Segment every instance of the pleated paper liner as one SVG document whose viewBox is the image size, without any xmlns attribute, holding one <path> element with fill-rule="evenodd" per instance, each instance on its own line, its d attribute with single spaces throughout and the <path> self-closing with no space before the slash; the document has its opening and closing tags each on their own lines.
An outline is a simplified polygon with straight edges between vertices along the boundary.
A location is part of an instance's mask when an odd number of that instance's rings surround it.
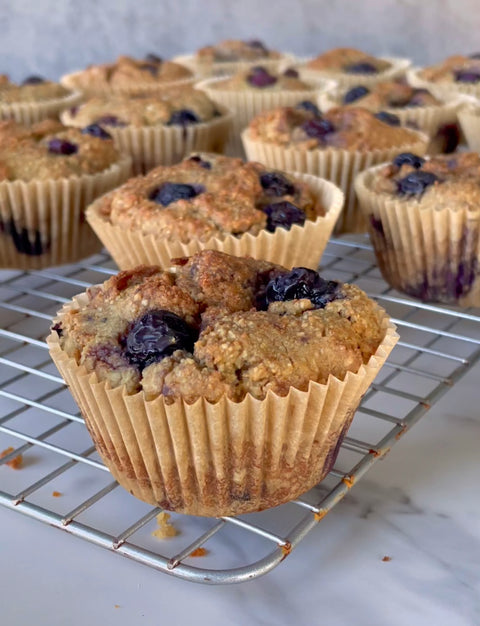
<svg viewBox="0 0 480 626">
<path fill-rule="evenodd" d="M 302 79 L 309 80 L 327 79 L 335 81 L 339 86 L 347 88 L 361 84 L 367 87 L 381 81 L 390 80 L 405 74 L 411 63 L 408 59 L 389 57 L 378 57 L 388 62 L 392 65 L 385 70 L 374 74 L 349 74 L 345 72 L 336 71 L 318 70 L 311 69 L 306 66 L 306 61 L 295 66 L 299 72 Z"/>
<path fill-rule="evenodd" d="M 225 77 L 217 77 L 205 80 L 196 84 L 196 88 L 201 89 L 217 104 L 223 106 L 234 113 L 233 124 L 233 130 L 226 148 L 226 153 L 232 156 L 245 157 L 240 134 L 255 116 L 264 111 L 285 106 L 294 106 L 300 102 L 307 100 L 316 101 L 320 92 L 330 89 L 335 85 L 330 81 L 320 79 L 309 83 L 309 89 L 290 91 L 263 91 L 260 89 L 239 91 L 224 90 L 214 86 Z"/>
<path fill-rule="evenodd" d="M 109 85 L 111 84 L 100 85 L 92 83 L 87 86 L 83 84 L 83 76 L 84 72 L 81 70 L 60 77 L 60 84 L 67 88 L 80 92 L 86 97 L 116 95 L 131 96 L 141 94 L 147 94 L 152 95 L 159 94 L 166 89 L 183 86 L 192 85 L 199 79 L 195 76 L 172 81 L 156 82 L 158 83 L 134 81 L 127 85 Z"/>
<path fill-rule="evenodd" d="M 362 210 L 368 223 L 370 236 L 382 275 L 393 288 L 423 301 L 468 306 L 480 306 L 480 207 L 473 210 L 452 207 L 439 210 L 422 208 L 417 200 L 404 201 L 371 191 L 371 183 L 380 166 L 361 173 L 356 180 L 356 188 Z"/>
<path fill-rule="evenodd" d="M 57 117 L 60 112 L 64 110 L 72 107 L 79 103 L 82 98 L 82 94 L 77 91 L 62 97 L 54 98 L 36 102 L 0 103 L 0 120 L 12 119 L 21 124 L 30 125 L 48 118 Z"/>
<path fill-rule="evenodd" d="M 51 356 L 80 408 L 91 436 L 102 459 L 118 482 L 133 495 L 147 503 L 178 512 L 204 516 L 235 515 L 264 509 L 290 501 L 316 485 L 331 469 L 360 400 L 384 363 L 399 337 L 384 311 L 385 338 L 367 364 L 360 367 L 357 373 L 349 372 L 343 381 L 331 376 L 326 384 L 311 382 L 307 391 L 291 388 L 286 398 L 269 392 L 264 400 L 258 400 L 249 395 L 236 404 L 225 397 L 213 405 L 202 399 L 190 405 L 180 399 L 169 405 L 160 397 L 146 402 L 143 392 L 127 396 L 124 387 L 111 388 L 61 350 L 57 333 L 53 331 L 47 340 Z M 83 308 L 88 298 L 82 294 L 64 307 L 56 321 L 70 308 Z"/>
<path fill-rule="evenodd" d="M 472 151 L 480 152 L 480 100 L 476 100 L 475 103 L 469 103 L 462 106 L 458 112 L 458 117 L 461 127 L 469 147 Z"/>
<path fill-rule="evenodd" d="M 307 220 L 303 226 L 293 225 L 290 230 L 278 228 L 273 232 L 262 230 L 258 235 L 244 234 L 240 236 L 228 235 L 223 239 L 213 238 L 205 242 L 196 239 L 186 243 L 178 241 L 170 241 L 159 236 L 145 235 L 138 231 L 129 230 L 122 226 L 113 225 L 100 212 L 102 200 L 93 203 L 87 210 L 87 220 L 120 269 L 128 269 L 141 264 L 158 265 L 168 269 L 172 258 L 190 256 L 201 250 L 212 249 L 238 256 L 248 256 L 277 263 L 287 267 L 301 266 L 316 269 L 342 208 L 344 196 L 340 189 L 329 182 L 309 175 L 295 174 L 295 178 L 307 183 L 326 212 L 324 216 L 319 216 L 315 221 Z"/>
<path fill-rule="evenodd" d="M 468 83 L 443 81 L 435 82 L 424 79 L 421 75 L 422 68 L 415 67 L 417 68 L 410 68 L 407 73 L 407 79 L 410 84 L 415 87 L 428 89 L 432 94 L 439 98 L 451 97 L 460 94 L 480 97 L 480 83 Z"/>
<path fill-rule="evenodd" d="M 429 106 L 396 108 L 386 108 L 382 110 L 395 115 L 398 117 L 402 126 L 410 125 L 414 128 L 419 130 L 429 136 L 430 141 L 426 149 L 426 153 L 433 154 L 441 152 L 442 144 L 442 138 L 440 134 L 443 128 L 456 125 L 458 120 L 457 115 L 461 104 L 461 100 L 454 96 L 449 96 L 442 104 Z M 319 106 L 322 111 L 327 111 L 331 108 L 341 105 L 343 96 L 346 91 L 343 87 L 342 90 L 336 90 L 328 93 L 320 94 L 318 101 Z M 361 106 L 361 99 L 358 105 Z"/>
<path fill-rule="evenodd" d="M 376 164 L 391 160 L 397 155 L 403 152 L 412 152 L 419 155 L 424 155 L 429 140 L 427 135 L 414 131 L 410 131 L 417 136 L 414 142 L 388 148 L 362 152 L 344 150 L 333 148 L 320 149 L 308 151 L 280 146 L 250 139 L 249 131 L 247 128 L 242 134 L 242 139 L 248 160 L 258 161 L 272 168 L 281 170 L 308 173 L 332 181 L 345 192 L 345 206 L 335 228 L 335 233 L 346 233 L 365 232 L 367 227 L 364 217 L 359 209 L 354 187 L 354 181 L 357 174 L 361 171 Z"/>
<path fill-rule="evenodd" d="M 248 69 L 255 66 L 261 66 L 272 72 L 279 71 L 283 66 L 287 67 L 289 63 L 295 63 L 295 56 L 291 54 L 282 54 L 279 58 L 271 59 L 258 59 L 254 61 L 248 61 L 205 63 L 199 62 L 196 55 L 192 54 L 176 56 L 171 60 L 190 69 L 194 74 L 200 78 L 205 78 L 215 76 L 229 76 Z"/>
<path fill-rule="evenodd" d="M 101 250 L 101 244 L 86 221 L 85 209 L 95 198 L 122 183 L 129 177 L 131 170 L 131 161 L 129 157 L 122 157 L 122 159 L 105 170 L 96 174 L 41 181 L 0 181 L 0 268 L 35 269 L 74 262 Z"/>
<path fill-rule="evenodd" d="M 164 125 L 137 127 L 131 126 L 119 128 L 108 126 L 106 129 L 112 136 L 118 149 L 123 153 L 131 156 L 133 164 L 132 168 L 134 175 L 144 174 L 151 169 L 160 165 L 170 165 L 180 162 L 184 157 L 192 152 L 212 152 L 223 153 L 232 125 L 233 114 L 222 107 L 219 116 L 207 122 L 184 126 L 178 125 L 168 126 Z M 62 123 L 69 126 L 76 126 L 75 119 L 68 110 L 61 115 Z"/>
</svg>

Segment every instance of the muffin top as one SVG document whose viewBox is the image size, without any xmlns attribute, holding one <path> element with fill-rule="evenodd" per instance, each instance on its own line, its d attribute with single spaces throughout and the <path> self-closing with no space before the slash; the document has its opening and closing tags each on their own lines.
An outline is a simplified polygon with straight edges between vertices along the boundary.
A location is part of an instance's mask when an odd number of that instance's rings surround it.
<svg viewBox="0 0 480 626">
<path fill-rule="evenodd" d="M 196 56 L 198 61 L 205 63 L 239 62 L 243 61 L 248 62 L 254 62 L 260 60 L 277 59 L 281 57 L 280 53 L 268 49 L 261 41 L 257 40 L 244 41 L 240 40 L 225 40 L 215 45 L 204 47 L 197 51 Z"/>
<path fill-rule="evenodd" d="M 422 208 L 440 210 L 447 208 L 455 210 L 468 209 L 478 211 L 480 206 L 480 154 L 471 152 L 437 156 L 426 159 L 410 153 L 404 153 L 397 156 L 392 163 L 386 165 L 376 172 L 369 185 L 371 189 L 379 193 L 391 195 L 402 201 L 413 201 Z"/>
<path fill-rule="evenodd" d="M 192 72 L 180 64 L 170 61 L 165 61 L 153 54 L 149 54 L 143 59 L 137 59 L 127 56 L 119 56 L 115 62 L 89 66 L 84 70 L 70 77 L 78 88 L 90 90 L 97 88 L 103 89 L 110 87 L 128 87 L 133 84 L 138 83 L 149 86 L 176 81 L 192 77 Z"/>
<path fill-rule="evenodd" d="M 320 55 L 306 63 L 305 67 L 312 70 L 332 72 L 343 72 L 349 74 L 365 74 L 370 75 L 377 74 L 390 68 L 392 64 L 383 59 L 377 58 L 359 50 L 351 48 L 336 48 Z"/>
<path fill-rule="evenodd" d="M 457 83 L 474 84 L 480 82 L 480 53 L 476 53 L 469 56 L 459 55 L 454 55 L 435 65 L 423 68 L 419 73 L 420 77 L 426 80 L 434 82 Z"/>
<path fill-rule="evenodd" d="M 72 93 L 66 89 L 60 84 L 46 80 L 38 76 L 31 76 L 25 79 L 20 85 L 13 82 L 5 75 L 0 75 L 0 104 L 7 104 L 23 102 L 40 102 L 46 100 L 66 97 Z"/>
<path fill-rule="evenodd" d="M 337 100 L 340 104 L 365 108 L 373 112 L 377 112 L 386 108 L 408 108 L 440 105 L 442 103 L 426 89 L 420 89 L 410 86 L 405 82 L 400 80 L 398 81 L 382 81 L 368 87 L 360 84 L 350 88 L 342 93 Z"/>
<path fill-rule="evenodd" d="M 113 224 L 138 231 L 145 235 L 152 234 L 174 241 L 188 242 L 193 239 L 205 241 L 213 237 L 222 238 L 230 234 L 239 235 L 246 233 L 257 234 L 263 229 L 274 231 L 277 227 L 290 228 L 293 224 L 303 225 L 306 219 L 315 219 L 325 212 L 306 184 L 285 173 L 271 170 L 258 163 L 244 163 L 241 159 L 211 154 L 196 154 L 173 166 L 160 166 L 141 176 L 129 180 L 122 186 L 103 196 L 96 204 L 98 213 Z"/>
<path fill-rule="evenodd" d="M 248 126 L 250 139 L 263 141 L 281 146 L 305 150 L 336 148 L 361 151 L 365 150 L 382 149 L 418 141 L 418 135 L 413 131 L 384 122 L 366 109 L 347 106 L 332 108 L 323 115 L 313 103 L 306 101 L 294 107 L 283 107 L 258 114 Z"/>
<path fill-rule="evenodd" d="M 201 397 L 216 403 L 223 396 L 239 402 L 248 394 L 262 400 L 269 390 L 281 396 L 287 395 L 291 386 L 306 391 L 310 381 L 325 383 L 330 375 L 343 379 L 348 371 L 357 372 L 362 363 L 366 363 L 385 337 L 381 309 L 355 286 L 322 279 L 315 271 L 302 268 L 287 269 L 270 263 L 232 256 L 214 251 L 203 251 L 189 258 L 175 259 L 175 272 L 166 272 L 157 267 L 142 266 L 119 274 L 87 291 L 88 302 L 78 310 L 72 309 L 53 325 L 64 351 L 89 371 L 94 371 L 99 380 L 108 381 L 112 387 L 123 385 L 130 394 L 143 390 L 148 400 L 162 395 L 168 403 L 180 398 L 190 403 Z"/>
<path fill-rule="evenodd" d="M 169 89 L 154 97 L 148 95 L 124 97 L 120 96 L 100 97 L 94 97 L 64 113 L 62 117 L 63 121 L 70 126 L 83 127 L 92 124 L 98 124 L 103 127 L 118 128 L 129 126 L 186 125 L 209 121 L 218 115 L 216 106 L 204 92 L 190 87 Z"/>
<path fill-rule="evenodd" d="M 311 85 L 299 79 L 298 74 L 295 69 L 289 69 L 282 73 L 273 72 L 259 65 L 237 73 L 234 76 L 218 80 L 212 81 L 209 85 L 210 89 L 215 89 L 233 91 L 299 91 L 313 91 L 315 88 Z"/>
<path fill-rule="evenodd" d="M 112 138 L 104 130 L 97 126 L 91 126 L 81 130 L 67 127 L 53 120 L 45 120 L 29 127 L 22 126 L 13 121 L 0 122 L 0 180 L 44 180 L 95 173 L 105 170 L 118 160 L 120 155 L 114 146 Z"/>
</svg>

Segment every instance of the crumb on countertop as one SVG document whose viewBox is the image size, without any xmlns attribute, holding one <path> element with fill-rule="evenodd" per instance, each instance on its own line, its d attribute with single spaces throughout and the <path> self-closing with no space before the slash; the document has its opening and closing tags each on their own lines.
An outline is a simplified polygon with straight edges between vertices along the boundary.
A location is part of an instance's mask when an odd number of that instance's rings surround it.
<svg viewBox="0 0 480 626">
<path fill-rule="evenodd" d="M 63 494 L 60 492 L 55 490 L 55 491 L 52 492 L 52 496 L 57 498 L 62 496 Z"/>
<path fill-rule="evenodd" d="M 206 556 L 209 552 L 206 548 L 200 547 L 192 551 L 189 556 L 192 557 L 201 557 Z"/>
<path fill-rule="evenodd" d="M 382 559 L 383 562 L 388 562 L 392 560 L 392 557 L 385 555 Z"/>
</svg>

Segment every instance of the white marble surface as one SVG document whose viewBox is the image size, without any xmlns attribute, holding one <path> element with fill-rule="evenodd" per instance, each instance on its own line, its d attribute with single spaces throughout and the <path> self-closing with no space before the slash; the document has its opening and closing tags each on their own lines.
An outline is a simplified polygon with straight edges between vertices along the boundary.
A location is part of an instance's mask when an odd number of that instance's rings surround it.
<svg viewBox="0 0 480 626">
<path fill-rule="evenodd" d="M 480 622 L 480 522 L 479 457 L 480 425 L 478 384 L 480 365 L 469 372 L 357 485 L 281 565 L 265 576 L 251 582 L 225 587 L 211 587 L 178 580 L 130 561 L 9 510 L 0 508 L 0 623 L 11 626 L 70 626 L 112 624 L 123 626 L 194 623 L 199 626 L 322 624 L 329 626 L 478 626 Z M 382 561 L 383 556 L 391 556 L 391 562 Z"/>
<path fill-rule="evenodd" d="M 2 0 L 0 4 L 0 22 L 3 28 L 0 43 L 1 72 L 6 72 L 19 79 L 28 74 L 39 73 L 53 78 L 89 63 L 110 60 L 120 53 L 142 55 L 152 50 L 166 57 L 190 51 L 227 37 L 260 38 L 272 47 L 302 55 L 310 55 L 337 46 L 357 46 L 375 54 L 387 53 L 410 57 L 418 64 L 433 62 L 450 54 L 475 52 L 479 47 L 477 34 L 480 27 L 480 13 L 477 0 L 363 0 L 357 3 L 350 0 L 279 0 L 272 2 L 253 0 L 183 0 L 143 1 L 127 0 L 61 0 Z"/>
</svg>

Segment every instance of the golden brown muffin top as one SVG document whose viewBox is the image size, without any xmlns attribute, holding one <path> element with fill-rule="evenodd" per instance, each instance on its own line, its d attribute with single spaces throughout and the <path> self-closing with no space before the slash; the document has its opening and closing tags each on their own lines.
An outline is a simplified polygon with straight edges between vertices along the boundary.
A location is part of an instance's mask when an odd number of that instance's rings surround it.
<svg viewBox="0 0 480 626">
<path fill-rule="evenodd" d="M 373 178 L 370 184 L 371 189 L 377 192 L 391 195 L 402 201 L 413 201 L 422 208 L 440 210 L 447 208 L 455 210 L 468 209 L 477 211 L 480 206 L 480 154 L 471 152 L 452 155 L 440 155 L 427 159 L 408 153 L 398 155 L 393 162 L 380 169 Z"/>
<path fill-rule="evenodd" d="M 98 127 L 83 130 L 68 128 L 53 120 L 46 120 L 25 128 L 13 121 L 0 122 L 0 180 L 43 180 L 97 173 L 106 169 L 119 160 L 120 156 L 114 145 L 111 137 Z"/>
<path fill-rule="evenodd" d="M 125 385 L 127 393 L 145 392 L 147 400 L 163 395 L 167 402 L 181 398 L 190 403 L 201 397 L 215 403 L 223 396 L 239 402 L 248 393 L 261 400 L 270 390 L 279 395 L 286 395 L 291 386 L 305 391 L 312 380 L 324 384 L 330 375 L 343 379 L 348 371 L 356 372 L 373 354 L 385 335 L 381 310 L 357 287 L 323 279 L 315 271 L 302 268 L 291 270 L 262 261 L 235 257 L 214 251 L 203 251 L 189 258 L 175 260 L 177 270 L 173 273 L 145 266 L 119 273 L 101 285 L 88 290 L 88 303 L 79 310 L 71 310 L 53 326 L 66 353 L 113 387 Z"/>
<path fill-rule="evenodd" d="M 8 104 L 24 102 L 40 102 L 46 100 L 66 97 L 72 93 L 66 89 L 61 85 L 55 82 L 49 81 L 37 76 L 32 76 L 25 79 L 21 84 L 17 84 L 12 81 L 5 75 L 0 75 L 0 104 Z"/>
<path fill-rule="evenodd" d="M 384 109 L 395 108 L 407 108 L 439 105 L 443 103 L 435 97 L 426 89 L 419 89 L 412 86 L 401 80 L 394 81 L 381 81 L 373 85 L 365 86 L 360 84 L 343 91 L 338 98 L 338 103 L 347 106 L 361 107 L 367 109 L 372 112 L 377 112 Z"/>
<path fill-rule="evenodd" d="M 305 67 L 312 70 L 316 70 L 338 72 L 343 72 L 351 74 L 376 74 L 391 68 L 391 63 L 382 59 L 372 56 L 362 51 L 352 48 L 336 48 L 321 54 L 307 63 Z"/>
<path fill-rule="evenodd" d="M 240 62 L 242 61 L 249 62 L 254 62 L 260 60 L 272 59 L 277 59 L 281 56 L 278 52 L 267 49 L 261 41 L 257 40 L 244 41 L 240 40 L 225 40 L 214 45 L 204 47 L 198 50 L 196 54 L 198 61 L 205 63 Z"/>
<path fill-rule="evenodd" d="M 268 142 L 276 145 L 304 150 L 335 148 L 361 151 L 387 148 L 410 143 L 419 139 L 415 132 L 405 128 L 392 126 L 379 120 L 370 112 L 362 108 L 345 106 L 333 108 L 323 114 L 311 103 L 305 102 L 295 107 L 283 107 L 261 113 L 254 118 L 248 127 L 250 139 Z"/>
<path fill-rule="evenodd" d="M 182 125 L 210 121 L 218 114 L 215 105 L 204 92 L 190 87 L 167 89 L 160 94 L 155 96 L 144 95 L 125 97 L 127 96 L 94 97 L 64 113 L 63 121 L 70 126 L 82 127 L 95 123 L 107 128 L 130 126 Z"/>
<path fill-rule="evenodd" d="M 289 228 L 294 224 L 303 224 L 306 219 L 315 219 L 324 213 L 323 208 L 305 183 L 294 179 L 291 175 L 271 170 L 257 163 L 244 163 L 241 159 L 211 154 L 196 154 L 173 166 L 160 166 L 141 176 L 130 180 L 120 187 L 105 195 L 96 205 L 100 214 L 114 225 L 138 231 L 145 235 L 153 234 L 174 241 L 188 242 L 193 239 L 205 241 L 213 237 L 224 238 L 227 234 L 241 235 L 245 233 L 258 234 L 263 228 L 272 231 L 277 227 Z"/>
<path fill-rule="evenodd" d="M 212 81 L 209 86 L 213 89 L 232 91 L 307 91 L 313 91 L 315 87 L 299 79 L 297 70 L 289 69 L 282 73 L 272 71 L 260 65 L 257 65 L 246 70 L 243 70 L 230 77 Z"/>
<path fill-rule="evenodd" d="M 475 84 L 480 82 L 480 54 L 474 54 L 470 56 L 460 55 L 454 55 L 437 64 L 423 68 L 419 73 L 420 77 L 426 80 L 434 82 L 438 82 L 466 84 Z"/>
</svg>

